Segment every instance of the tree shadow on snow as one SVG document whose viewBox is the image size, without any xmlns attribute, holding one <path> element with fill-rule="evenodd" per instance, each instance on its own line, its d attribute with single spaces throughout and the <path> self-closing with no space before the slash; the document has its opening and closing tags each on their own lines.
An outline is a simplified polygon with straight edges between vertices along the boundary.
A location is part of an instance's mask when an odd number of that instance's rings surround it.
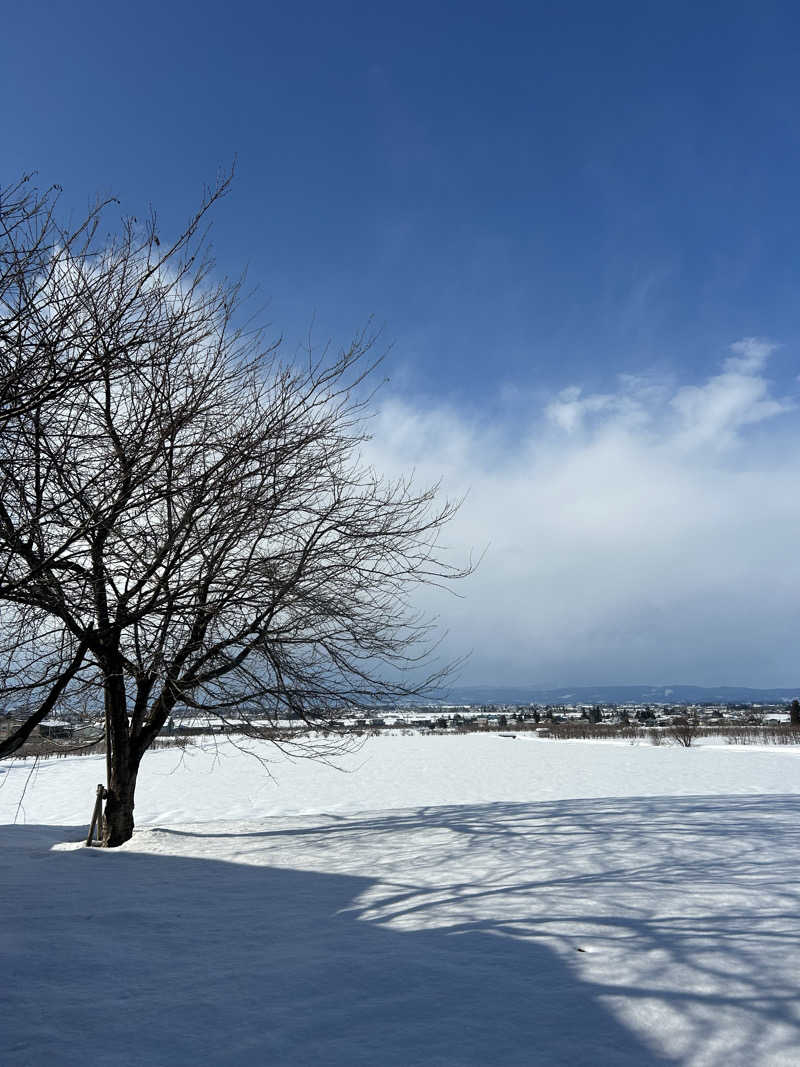
<svg viewBox="0 0 800 1067">
<path fill-rule="evenodd" d="M 2 942 L 4 1064 L 203 1064 L 348 1065 L 631 1064 L 667 1063 L 624 1028 L 556 954 L 534 943 L 480 933 L 435 931 L 397 932 L 356 918 L 350 906 L 373 883 L 366 879 L 178 857 L 93 850 L 47 851 L 66 836 L 64 827 L 14 827 L 2 829 L 2 890 L 6 913 Z"/>
<path fill-rule="evenodd" d="M 245 835 L 281 843 L 299 839 L 305 854 L 351 848 L 359 854 L 385 837 L 387 852 L 399 841 L 418 839 L 424 858 L 421 872 L 381 866 L 381 888 L 359 904 L 361 916 L 373 922 L 444 927 L 449 932 L 501 934 L 556 951 L 563 961 L 580 951 L 582 987 L 606 1005 L 635 1016 L 643 1030 L 681 1049 L 680 1061 L 725 1067 L 800 1063 L 800 992 L 796 959 L 800 935 L 800 887 L 796 862 L 800 851 L 800 796 L 766 795 L 613 798 L 445 806 L 322 820 L 319 825 L 286 826 Z M 580 1019 L 580 996 L 572 1000 L 573 1019 Z"/>
<path fill-rule="evenodd" d="M 714 906 L 713 888 L 723 885 L 746 888 L 785 879 L 782 894 L 770 901 L 761 935 L 776 950 L 794 952 L 800 896 L 786 863 L 786 834 L 797 834 L 797 797 L 647 798 L 430 808 L 233 835 L 162 833 L 208 839 L 261 839 L 260 849 L 289 840 L 298 853 L 386 846 L 419 832 L 421 848 L 434 848 L 425 861 L 428 883 L 370 878 L 144 852 L 49 849 L 71 835 L 63 826 L 0 828 L 0 892 L 5 911 L 1 945 L 4 1064 L 162 1064 L 389 1065 L 636 1067 L 680 1062 L 649 1046 L 613 1013 L 612 1002 L 665 1006 L 680 1013 L 693 1031 L 692 1053 L 713 1040 L 713 1013 L 739 1012 L 738 1048 L 719 1049 L 719 1063 L 764 1063 L 765 1038 L 782 1027 L 800 1036 L 790 1004 L 795 991 L 772 986 L 753 947 L 753 913 Z M 595 947 L 660 958 L 685 970 L 685 989 L 658 982 L 658 967 L 643 970 L 641 980 L 591 981 L 569 962 L 589 937 Z M 649 912 L 636 892 L 662 891 L 670 900 L 683 884 L 695 887 L 686 911 Z M 464 855 L 491 839 L 492 875 L 463 881 Z"/>
</svg>

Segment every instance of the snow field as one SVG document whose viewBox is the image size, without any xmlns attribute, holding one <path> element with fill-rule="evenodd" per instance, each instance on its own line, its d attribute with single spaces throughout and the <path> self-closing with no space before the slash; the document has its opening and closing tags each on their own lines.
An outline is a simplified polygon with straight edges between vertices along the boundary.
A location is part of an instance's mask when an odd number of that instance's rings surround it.
<svg viewBox="0 0 800 1067">
<path fill-rule="evenodd" d="M 79 1063 L 464 1064 L 663 1064 L 794 1067 L 800 1060 L 797 946 L 800 942 L 798 751 L 708 745 L 690 749 L 468 735 L 460 737 L 378 737 L 339 761 L 345 770 L 275 756 L 270 779 L 257 761 L 231 749 L 152 753 L 142 766 L 134 841 L 111 853 L 71 845 L 85 830 L 103 760 L 85 758 L 18 764 L 0 771 L 0 822 L 12 823 L 27 779 L 17 823 L 1 830 L 0 883 L 10 934 L 2 948 L 10 1064 Z M 96 1026 L 110 975 L 125 1011 Z"/>
</svg>

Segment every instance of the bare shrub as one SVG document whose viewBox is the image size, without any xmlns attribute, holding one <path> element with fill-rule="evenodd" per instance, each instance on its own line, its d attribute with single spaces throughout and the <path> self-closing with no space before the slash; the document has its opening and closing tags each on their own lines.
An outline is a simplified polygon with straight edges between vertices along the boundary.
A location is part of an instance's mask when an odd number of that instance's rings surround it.
<svg viewBox="0 0 800 1067">
<path fill-rule="evenodd" d="M 687 748 L 691 747 L 701 732 L 701 728 L 695 716 L 684 716 L 674 720 L 672 725 L 667 730 L 667 736 L 674 743 L 682 747 Z"/>
</svg>

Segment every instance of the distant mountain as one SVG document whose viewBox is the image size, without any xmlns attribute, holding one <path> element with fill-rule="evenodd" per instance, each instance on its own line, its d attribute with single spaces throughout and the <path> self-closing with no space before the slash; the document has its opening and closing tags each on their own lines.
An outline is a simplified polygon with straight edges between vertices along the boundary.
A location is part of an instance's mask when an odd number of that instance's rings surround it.
<svg viewBox="0 0 800 1067">
<path fill-rule="evenodd" d="M 689 685 L 656 686 L 634 685 L 622 686 L 603 685 L 567 687 L 548 689 L 524 686 L 462 686 L 450 688 L 441 700 L 448 703 L 481 704 L 500 703 L 513 704 L 538 703 L 549 704 L 592 703 L 707 703 L 776 703 L 800 697 L 800 686 L 793 688 L 764 689 L 730 686 L 705 687 Z"/>
</svg>

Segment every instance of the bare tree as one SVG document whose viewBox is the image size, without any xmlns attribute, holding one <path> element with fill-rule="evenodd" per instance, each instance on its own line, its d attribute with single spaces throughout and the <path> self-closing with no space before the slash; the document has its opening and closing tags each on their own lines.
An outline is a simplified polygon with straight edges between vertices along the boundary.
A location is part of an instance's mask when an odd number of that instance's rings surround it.
<svg viewBox="0 0 800 1067">
<path fill-rule="evenodd" d="M 155 218 L 125 221 L 116 236 L 97 240 L 100 204 L 75 228 L 56 225 L 53 194 L 26 193 L 22 185 L 0 199 L 2 284 L 0 291 L 0 641 L 3 699 L 19 726 L 0 746 L 0 756 L 12 753 L 54 708 L 103 710 L 108 749 L 108 785 L 103 842 L 117 846 L 133 834 L 134 795 L 140 761 L 171 715 L 182 708 L 217 717 L 254 736 L 287 715 L 330 728 L 343 705 L 386 700 L 426 689 L 438 676 L 430 667 L 431 625 L 412 610 L 410 596 L 415 584 L 446 582 L 465 573 L 444 561 L 436 538 L 455 506 L 436 503 L 436 488 L 417 490 L 409 480 L 386 482 L 360 458 L 370 398 L 363 381 L 375 367 L 369 336 L 359 335 L 348 349 L 286 360 L 256 332 L 239 326 L 240 285 L 215 281 L 201 225 L 209 209 L 229 186 L 225 178 L 209 191 L 185 231 L 169 245 L 159 239 Z"/>
</svg>

